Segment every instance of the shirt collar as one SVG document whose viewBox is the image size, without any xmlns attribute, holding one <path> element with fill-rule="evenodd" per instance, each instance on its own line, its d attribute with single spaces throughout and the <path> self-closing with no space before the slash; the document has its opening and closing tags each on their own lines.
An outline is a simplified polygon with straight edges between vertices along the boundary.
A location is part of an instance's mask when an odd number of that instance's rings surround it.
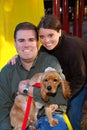
<svg viewBox="0 0 87 130">
<path fill-rule="evenodd" d="M 17 59 L 19 66 L 22 66 L 23 68 L 23 66 L 21 62 L 19 54 Z M 38 54 L 35 59 L 31 68 L 33 68 L 35 66 L 38 56 Z"/>
</svg>

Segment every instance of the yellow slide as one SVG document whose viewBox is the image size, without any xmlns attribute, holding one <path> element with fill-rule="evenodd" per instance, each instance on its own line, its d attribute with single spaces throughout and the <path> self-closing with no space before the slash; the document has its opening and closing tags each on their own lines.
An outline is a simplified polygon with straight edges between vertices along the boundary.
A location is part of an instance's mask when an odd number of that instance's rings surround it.
<svg viewBox="0 0 87 130">
<path fill-rule="evenodd" d="M 0 0 L 0 71 L 4 65 L 8 62 L 10 58 L 16 54 L 17 54 L 17 53 L 14 46 L 13 37 L 14 30 L 16 25 L 21 22 L 28 21 L 34 23 L 36 25 L 38 24 L 42 16 L 44 16 L 44 4 L 43 0 L 30 0 L 32 1 L 28 0 Z"/>
<path fill-rule="evenodd" d="M 66 114 L 65 112 L 63 115 L 63 117 L 65 122 L 66 122 L 68 129 L 69 130 L 73 130 L 73 129 L 69 120 L 67 115 Z"/>
</svg>

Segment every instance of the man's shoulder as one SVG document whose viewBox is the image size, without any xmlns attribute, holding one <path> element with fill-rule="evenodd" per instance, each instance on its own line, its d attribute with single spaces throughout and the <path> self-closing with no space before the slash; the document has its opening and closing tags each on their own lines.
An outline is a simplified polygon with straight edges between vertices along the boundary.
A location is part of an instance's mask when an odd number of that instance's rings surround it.
<svg viewBox="0 0 87 130">
<path fill-rule="evenodd" d="M 5 73 L 3 74 L 8 73 L 14 71 L 16 67 L 16 64 L 12 65 L 11 64 L 7 64 L 1 69 L 1 73 Z"/>
</svg>

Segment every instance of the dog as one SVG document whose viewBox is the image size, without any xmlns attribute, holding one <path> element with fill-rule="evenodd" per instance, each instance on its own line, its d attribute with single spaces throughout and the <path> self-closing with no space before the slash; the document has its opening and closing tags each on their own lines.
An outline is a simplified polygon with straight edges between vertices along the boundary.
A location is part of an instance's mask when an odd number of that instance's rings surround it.
<svg viewBox="0 0 87 130">
<path fill-rule="evenodd" d="M 80 130 L 87 130 L 87 99 L 84 104 L 83 109 L 82 111 L 83 115 L 81 122 L 81 127 L 82 129 Z"/>
<path fill-rule="evenodd" d="M 61 83 L 62 88 L 62 92 L 65 99 L 66 99 L 70 98 L 71 94 L 70 87 L 67 81 L 61 78 L 61 77 L 57 72 L 56 70 L 51 70 L 53 71 L 47 71 L 42 73 L 38 73 L 36 74 L 30 79 L 29 84 L 32 85 L 36 83 L 36 82 L 40 82 L 41 85 L 40 90 L 41 96 L 45 103 L 49 100 L 50 96 L 50 94 L 54 94 L 56 93 L 58 88 L 60 85 Z M 16 130 L 21 130 L 21 128 L 23 121 L 25 111 L 26 107 L 27 101 L 28 96 L 22 95 L 17 95 L 16 97 L 10 113 L 11 124 L 15 129 Z M 52 105 L 45 105 L 45 107 L 44 104 L 44 103 L 35 102 L 33 98 L 31 105 L 31 107 L 29 117 L 29 121 L 28 119 L 29 124 L 29 128 L 32 130 L 36 130 L 34 126 L 37 120 L 37 115 L 40 108 L 42 108 L 43 105 L 44 107 L 45 108 L 45 113 L 48 119 L 48 121 L 50 125 L 50 126 L 54 126 L 58 124 L 58 120 L 53 118 L 52 116 L 53 110 Z M 27 125 L 28 127 L 28 122 Z"/>
</svg>

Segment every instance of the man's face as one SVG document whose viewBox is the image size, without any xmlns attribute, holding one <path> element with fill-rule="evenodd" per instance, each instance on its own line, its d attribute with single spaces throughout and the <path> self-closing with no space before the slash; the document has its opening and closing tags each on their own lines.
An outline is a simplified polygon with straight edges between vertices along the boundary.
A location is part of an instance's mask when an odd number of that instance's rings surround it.
<svg viewBox="0 0 87 130">
<path fill-rule="evenodd" d="M 34 30 L 19 30 L 16 35 L 16 39 L 15 44 L 17 51 L 21 59 L 22 60 L 23 60 L 27 62 L 31 62 L 32 61 L 36 58 L 38 52 L 37 45 L 38 47 L 38 42 L 36 38 L 36 35 Z"/>
</svg>

